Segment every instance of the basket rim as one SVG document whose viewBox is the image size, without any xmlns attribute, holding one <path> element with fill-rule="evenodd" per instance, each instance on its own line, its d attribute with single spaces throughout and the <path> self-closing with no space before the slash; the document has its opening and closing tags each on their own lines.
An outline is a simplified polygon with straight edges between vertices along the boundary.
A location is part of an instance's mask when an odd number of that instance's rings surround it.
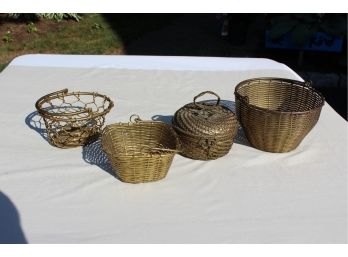
<svg viewBox="0 0 348 257">
<path fill-rule="evenodd" d="M 171 128 L 173 127 L 169 124 L 162 121 L 148 120 L 139 120 L 141 121 L 131 122 L 118 122 L 106 125 L 104 129 L 105 131 L 107 127 L 125 126 L 127 126 L 138 125 L 142 123 L 159 124 L 164 124 L 162 125 L 169 127 L 167 128 Z"/>
<path fill-rule="evenodd" d="M 117 154 L 111 152 L 104 148 L 103 149 L 107 155 L 109 155 L 116 158 L 121 158 L 140 157 L 144 157 L 151 158 L 157 156 L 172 156 L 176 154 L 182 152 L 178 150 L 168 149 L 154 149 L 159 151 L 157 152 L 141 152 L 134 154 L 127 154 L 118 152 Z"/>
<path fill-rule="evenodd" d="M 114 106 L 114 104 L 110 97 L 104 95 L 97 92 L 77 91 L 68 92 L 68 89 L 64 89 L 59 91 L 47 94 L 41 97 L 36 101 L 35 106 L 39 114 L 47 118 L 48 117 L 67 117 L 79 114 L 88 112 L 90 114 L 86 117 L 78 118 L 75 119 L 76 121 L 88 119 L 93 118 L 100 116 L 102 116 L 110 112 L 110 111 Z M 99 113 L 100 112 L 92 112 L 87 109 L 82 110 L 82 111 L 70 113 L 52 113 L 43 109 L 42 110 L 42 105 L 49 100 L 57 99 L 61 94 L 63 97 L 67 96 L 76 95 L 74 94 L 81 95 L 91 95 L 103 98 L 110 103 L 109 104 L 109 105 L 106 109 Z"/>
<path fill-rule="evenodd" d="M 255 78 L 244 80 L 240 82 L 239 82 L 235 88 L 235 92 L 234 93 L 236 97 L 236 100 L 239 100 L 245 104 L 251 107 L 260 111 L 271 113 L 280 114 L 286 114 L 290 115 L 295 114 L 305 114 L 319 110 L 323 107 L 325 103 L 325 99 L 321 92 L 317 91 L 315 88 L 306 85 L 306 82 L 301 82 L 301 81 L 283 78 L 273 77 L 257 77 L 259 78 Z M 308 88 L 320 96 L 322 102 L 318 107 L 305 111 L 281 111 L 273 110 L 257 106 L 246 102 L 243 98 L 243 97 L 237 90 L 244 86 L 247 82 L 255 81 L 256 80 L 272 80 L 289 82 L 295 84 L 298 86 L 304 87 Z"/>
<path fill-rule="evenodd" d="M 143 120 L 139 120 L 141 121 L 131 122 L 120 122 L 107 125 L 104 127 L 101 133 L 101 138 L 103 143 L 103 138 L 105 138 L 105 135 L 111 132 L 112 128 L 121 127 L 125 127 L 138 126 L 145 123 L 152 124 L 156 125 L 155 124 L 163 126 L 167 128 L 173 135 L 175 139 L 175 149 L 166 148 L 158 149 L 154 149 L 157 150 L 161 150 L 164 152 L 150 153 L 148 152 L 140 154 L 134 155 L 135 156 L 144 156 L 165 155 L 172 155 L 181 152 L 182 148 L 180 140 L 176 132 L 173 127 L 171 125 L 161 121 Z M 117 155 L 120 156 L 131 156 L 133 155 L 122 154 Z M 108 154 L 115 155 L 111 153 L 110 153 L 103 147 L 104 151 L 108 153 Z"/>
</svg>

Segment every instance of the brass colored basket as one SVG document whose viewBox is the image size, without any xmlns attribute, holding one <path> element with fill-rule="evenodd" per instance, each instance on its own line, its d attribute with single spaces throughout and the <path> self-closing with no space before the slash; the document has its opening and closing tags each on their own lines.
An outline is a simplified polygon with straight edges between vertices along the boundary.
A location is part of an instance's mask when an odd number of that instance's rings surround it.
<svg viewBox="0 0 348 257">
<path fill-rule="evenodd" d="M 61 148 L 69 148 L 83 145 L 87 143 L 90 139 L 99 134 L 104 123 L 106 115 L 114 105 L 109 97 L 97 93 L 87 92 L 68 92 L 68 89 L 64 89 L 44 96 L 37 100 L 36 105 L 35 105 L 38 112 L 43 118 L 46 127 L 49 140 L 54 145 Z"/>
<path fill-rule="evenodd" d="M 131 115 L 129 123 L 118 123 L 106 126 L 102 133 L 102 146 L 110 161 L 114 171 L 121 181 L 129 183 L 140 183 L 156 181 L 164 178 L 167 174 L 175 154 L 179 151 L 180 147 L 179 141 L 175 132 L 170 125 L 159 121 L 143 121 L 136 115 Z"/>
<path fill-rule="evenodd" d="M 295 149 L 315 125 L 319 118 L 322 107 L 325 101 L 323 96 L 312 87 L 310 82 L 302 82 L 293 80 L 278 78 L 257 78 L 244 81 L 238 84 L 235 89 L 237 116 L 251 145 L 258 149 L 269 152 L 287 152 Z"/>
<path fill-rule="evenodd" d="M 232 146 L 234 137 L 236 136 L 238 128 L 238 123 L 237 118 L 234 113 L 224 106 L 220 105 L 220 98 L 216 93 L 209 91 L 205 91 L 194 97 L 193 103 L 188 104 L 179 109 L 175 114 L 173 120 L 173 125 L 180 139 L 182 146 L 182 150 L 181 154 L 186 157 L 193 159 L 204 160 L 211 160 L 219 158 L 227 154 L 230 150 Z M 212 103 L 206 102 L 196 103 L 196 99 L 208 93 L 217 97 L 217 103 Z"/>
</svg>

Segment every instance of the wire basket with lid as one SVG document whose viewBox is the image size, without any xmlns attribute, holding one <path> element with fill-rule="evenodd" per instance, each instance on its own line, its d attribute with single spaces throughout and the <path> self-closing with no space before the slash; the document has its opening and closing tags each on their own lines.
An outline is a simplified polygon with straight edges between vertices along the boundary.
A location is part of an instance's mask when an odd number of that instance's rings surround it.
<svg viewBox="0 0 348 257">
<path fill-rule="evenodd" d="M 220 104 L 220 97 L 215 93 L 211 91 L 205 91 L 194 97 L 193 102 L 186 105 L 179 109 L 175 114 L 173 120 L 173 125 L 180 139 L 182 146 L 182 155 L 192 159 L 205 160 L 211 160 L 219 158 L 227 154 L 230 150 L 232 146 L 234 137 L 236 136 L 239 124 L 234 113 L 226 107 Z M 210 94 L 217 97 L 217 101 L 213 103 L 209 102 L 196 102 L 197 99 L 206 94 Z"/>
<path fill-rule="evenodd" d="M 68 88 L 63 90 L 48 94 L 38 99 L 35 105 L 38 112 L 43 118 L 50 142 L 55 146 L 62 148 L 69 148 L 83 145 L 100 133 L 102 127 L 105 121 L 105 116 L 111 109 L 114 105 L 110 98 L 104 95 L 94 92 L 68 92 Z"/>
<path fill-rule="evenodd" d="M 140 119 L 138 115 L 131 115 L 129 123 L 117 123 L 106 126 L 102 133 L 102 146 L 110 161 L 114 171 L 121 181 L 129 183 L 138 183 L 151 182 L 163 179 L 167 174 L 176 153 L 180 152 L 180 142 L 174 130 L 170 125 L 160 121 L 144 121 Z"/>
<path fill-rule="evenodd" d="M 251 145 L 260 150 L 271 152 L 287 152 L 296 148 L 316 124 L 318 120 L 325 101 L 321 93 L 316 90 L 312 87 L 310 82 L 302 82 L 288 79 L 278 78 L 256 78 L 243 81 L 238 84 L 235 89 L 237 116 Z"/>
</svg>

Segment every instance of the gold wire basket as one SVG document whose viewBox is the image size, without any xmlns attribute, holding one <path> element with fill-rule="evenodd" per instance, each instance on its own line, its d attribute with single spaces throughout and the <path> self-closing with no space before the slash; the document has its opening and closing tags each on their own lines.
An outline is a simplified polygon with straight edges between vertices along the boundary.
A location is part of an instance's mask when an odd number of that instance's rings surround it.
<svg viewBox="0 0 348 257">
<path fill-rule="evenodd" d="M 302 82 L 293 80 L 278 78 L 257 78 L 243 81 L 237 85 L 235 89 L 237 116 L 251 145 L 260 150 L 271 152 L 287 152 L 296 148 L 315 125 L 319 118 L 322 107 L 325 101 L 323 96 L 311 86 L 311 82 Z"/>
<path fill-rule="evenodd" d="M 38 99 L 35 105 L 38 112 L 43 118 L 50 142 L 55 146 L 62 148 L 69 148 L 83 145 L 100 133 L 100 132 L 105 120 L 105 116 L 111 109 L 114 105 L 111 99 L 108 97 L 95 92 L 68 92 L 68 88 L 63 90 L 48 94 Z"/>
<path fill-rule="evenodd" d="M 193 102 L 182 107 L 175 114 L 173 120 L 173 126 L 179 137 L 182 145 L 182 150 L 181 154 L 186 157 L 199 160 L 211 160 L 219 158 L 227 154 L 230 150 L 233 144 L 233 140 L 237 133 L 239 125 L 235 114 L 225 106 L 220 105 L 220 97 L 215 93 L 211 91 L 205 91 L 194 97 Z M 205 102 L 197 103 L 196 100 L 205 94 L 211 94 L 217 97 L 216 103 Z"/>
<path fill-rule="evenodd" d="M 118 123 L 106 126 L 102 133 L 102 146 L 110 161 L 114 171 L 119 179 L 124 182 L 131 183 L 140 183 L 156 181 L 164 178 L 167 174 L 175 154 L 180 151 L 180 143 L 176 134 L 170 125 L 159 121 L 142 121 L 138 115 L 131 115 L 129 123 Z"/>
</svg>

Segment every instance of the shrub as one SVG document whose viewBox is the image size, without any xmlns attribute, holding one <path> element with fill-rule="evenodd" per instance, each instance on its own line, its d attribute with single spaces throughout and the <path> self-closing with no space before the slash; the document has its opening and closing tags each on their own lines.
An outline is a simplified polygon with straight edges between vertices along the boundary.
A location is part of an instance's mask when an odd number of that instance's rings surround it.
<svg viewBox="0 0 348 257">
<path fill-rule="evenodd" d="M 80 21 L 82 19 L 81 16 L 76 13 L 37 13 L 36 15 L 41 18 L 46 18 L 46 19 L 58 21 L 58 22 L 64 19 L 72 19 L 76 21 Z"/>
<path fill-rule="evenodd" d="M 75 13 L 35 13 L 31 14 L 27 13 L 9 13 L 8 16 L 9 18 L 14 19 L 21 20 L 34 21 L 42 18 L 45 19 L 54 20 L 58 22 L 63 20 L 64 19 L 72 19 L 76 21 L 80 21 L 82 18 L 79 14 Z"/>
<path fill-rule="evenodd" d="M 33 22 L 29 22 L 27 25 L 27 31 L 28 33 L 37 32 L 37 29 L 34 23 Z"/>
<path fill-rule="evenodd" d="M 12 42 L 13 40 L 13 36 L 11 30 L 8 30 L 2 37 L 2 41 L 4 41 L 6 43 Z"/>
</svg>

